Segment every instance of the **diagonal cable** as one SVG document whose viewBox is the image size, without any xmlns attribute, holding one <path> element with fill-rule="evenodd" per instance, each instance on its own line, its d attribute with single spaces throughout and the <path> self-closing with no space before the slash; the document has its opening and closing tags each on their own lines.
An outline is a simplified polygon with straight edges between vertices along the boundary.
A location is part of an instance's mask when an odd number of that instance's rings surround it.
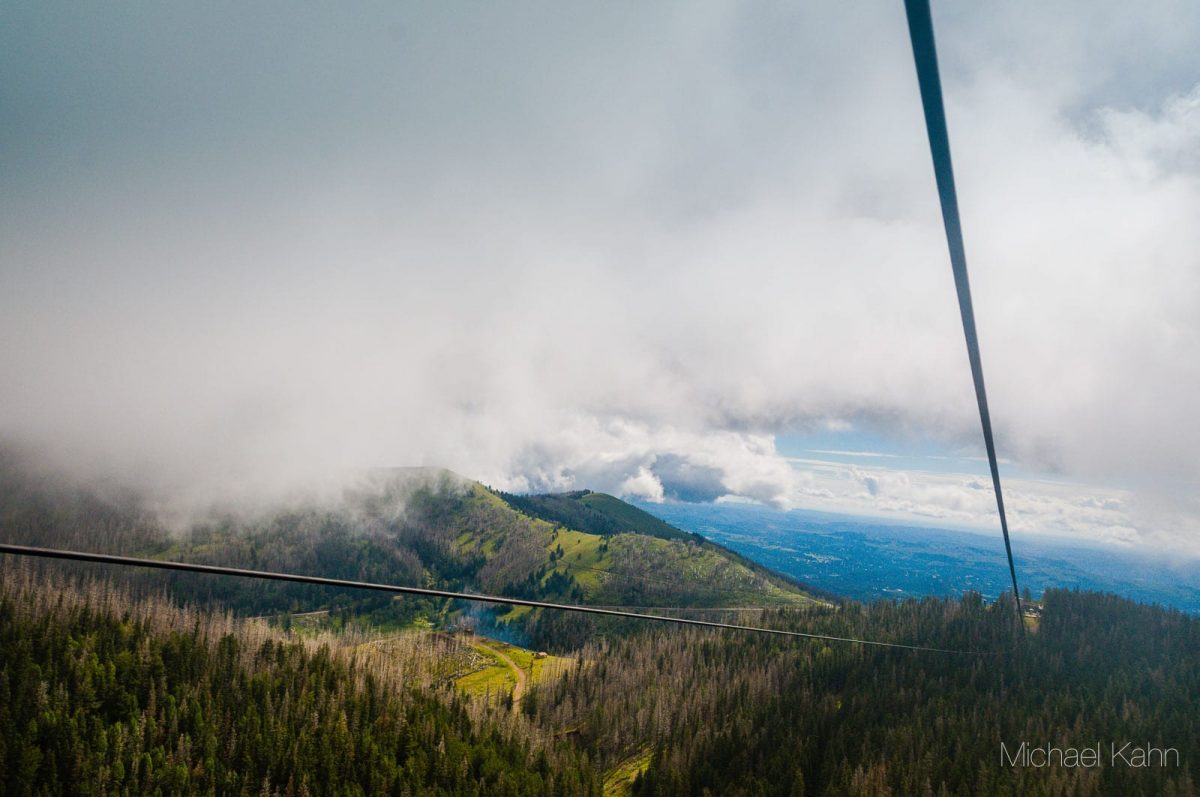
<svg viewBox="0 0 1200 797">
<path fill-rule="evenodd" d="M 939 648 L 742 625 L 642 613 L 574 604 L 561 604 L 534 600 L 340 579 L 309 575 L 256 570 L 115 555 L 7 544 L 0 544 L 0 554 L 97 563 L 301 583 L 342 588 L 350 588 L 479 602 L 520 606 L 647 620 L 683 625 L 726 629 L 784 636 L 929 652 L 975 655 L 993 655 L 989 652 Z"/>
<path fill-rule="evenodd" d="M 956 193 L 929 0 L 905 0 L 908 23 L 946 235 L 983 432 L 1019 618 L 1023 615 L 1009 534 L 987 400 L 968 277 L 961 225 Z"/>
</svg>

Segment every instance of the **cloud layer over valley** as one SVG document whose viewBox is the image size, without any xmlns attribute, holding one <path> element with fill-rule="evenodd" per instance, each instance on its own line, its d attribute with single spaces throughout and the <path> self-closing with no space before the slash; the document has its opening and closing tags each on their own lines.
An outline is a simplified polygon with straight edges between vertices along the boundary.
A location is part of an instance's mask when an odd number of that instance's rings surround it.
<svg viewBox="0 0 1200 797">
<path fill-rule="evenodd" d="M 897 451 L 926 440 L 951 452 L 978 453 L 978 427 L 901 4 L 770 5 L 715 2 L 642 5 L 399 6 L 390 10 L 133 5 L 102 10 L 50 4 L 0 11 L 0 173 L 0 436 L 44 450 L 57 462 L 193 501 L 280 489 L 357 467 L 438 464 L 507 489 L 603 489 L 653 500 L 749 499 L 787 506 L 893 513 L 975 526 L 989 523 L 992 496 L 983 465 L 953 475 L 783 452 L 779 439 L 842 430 L 886 437 Z M 1020 469 L 1010 503 L 1017 530 L 1200 550 L 1200 427 L 1192 413 L 1200 376 L 1200 9 L 1189 3 L 934 4 L 987 385 L 1001 452 Z"/>
</svg>

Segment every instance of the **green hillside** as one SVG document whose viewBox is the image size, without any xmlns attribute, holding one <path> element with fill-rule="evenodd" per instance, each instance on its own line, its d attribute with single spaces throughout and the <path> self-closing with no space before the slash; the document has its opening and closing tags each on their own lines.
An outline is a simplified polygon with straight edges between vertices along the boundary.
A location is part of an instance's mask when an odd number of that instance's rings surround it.
<svg viewBox="0 0 1200 797">
<path fill-rule="evenodd" d="M 678 530 L 613 497 L 597 493 L 525 497 L 504 496 L 446 470 L 410 468 L 375 471 L 346 490 L 338 501 L 290 506 L 273 512 L 213 514 L 180 531 L 167 531 L 132 495 L 113 497 L 28 478 L 14 467 L 0 471 L 0 495 L 6 499 L 0 519 L 0 536 L 7 541 L 380 582 L 478 591 L 523 598 L 611 605 L 711 607 L 805 605 L 813 603 L 797 586 L 725 549 Z M 343 616 L 369 616 L 373 622 L 404 625 L 419 617 L 436 623 L 447 620 L 445 603 L 411 598 L 393 602 L 388 596 L 297 584 L 264 583 L 175 573 L 166 582 L 174 595 L 197 604 L 227 607 L 251 616 L 334 608 Z M 158 575 L 131 570 L 117 576 L 126 582 L 161 583 Z M 521 619 L 525 612 L 515 612 L 507 620 Z"/>
<path fill-rule="evenodd" d="M 575 530 L 606 536 L 622 533 L 637 533 L 669 540 L 686 541 L 695 537 L 672 526 L 642 510 L 607 494 L 583 490 L 556 494 L 521 495 L 497 492 L 507 503 L 525 513 Z"/>
<path fill-rule="evenodd" d="M 748 605 L 798 605 L 809 603 L 811 595 L 799 584 L 701 536 L 682 531 L 639 508 L 610 495 L 585 490 L 566 493 L 523 496 L 497 493 L 505 502 L 529 516 L 557 524 L 561 530 L 554 549 L 562 545 L 562 555 L 555 561 L 555 571 L 573 576 L 585 589 L 585 596 L 602 600 L 642 602 L 646 605 L 665 605 L 674 597 L 687 597 L 680 605 L 712 607 Z"/>
<path fill-rule="evenodd" d="M 1048 591 L 1036 632 L 1021 631 L 1009 596 L 987 605 L 978 594 L 811 609 L 807 600 L 704 544 L 631 531 L 598 534 L 530 515 L 481 486 L 439 470 L 379 474 L 335 503 L 258 515 L 214 517 L 171 534 L 132 498 L 19 479 L 0 482 L 0 532 L 6 540 L 61 547 L 98 547 L 249 566 L 555 595 L 565 592 L 595 601 L 717 600 L 756 600 L 752 624 L 780 630 L 939 648 L 941 652 L 691 628 L 546 612 L 507 618 L 537 646 L 522 648 L 444 628 L 487 619 L 449 601 L 411 600 L 227 578 L 45 563 L 0 556 L 0 794 L 170 794 L 715 795 L 1194 795 L 1200 771 L 1200 620 L 1096 593 Z M 1102 748 L 1104 765 L 1094 768 L 1002 765 L 999 746 L 1022 744 Z M 1110 761 L 1114 742 L 1177 751 L 1162 764 L 1141 768 Z M 229 616 L 230 607 L 242 614 L 329 609 L 271 623 Z M 613 506 L 602 499 L 586 506 L 597 513 Z"/>
</svg>

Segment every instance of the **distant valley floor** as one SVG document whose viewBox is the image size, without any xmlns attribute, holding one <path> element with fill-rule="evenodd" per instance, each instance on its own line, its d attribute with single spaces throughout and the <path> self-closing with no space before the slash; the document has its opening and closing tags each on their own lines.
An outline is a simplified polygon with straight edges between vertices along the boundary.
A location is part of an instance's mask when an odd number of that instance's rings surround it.
<svg viewBox="0 0 1200 797">
<path fill-rule="evenodd" d="M 757 506 L 640 502 L 636 505 L 680 529 L 700 534 L 766 566 L 820 589 L 861 600 L 957 595 L 973 589 L 991 600 L 1008 587 L 1008 574 L 998 530 L 994 538 L 974 533 L 893 523 L 886 520 L 799 510 L 783 512 Z M 1059 541 L 1015 538 L 1014 551 L 1020 584 L 1038 595 L 1046 588 L 1075 588 L 1111 592 L 1140 602 L 1162 604 L 1200 615 L 1200 561 L 1171 563 L 1144 558 L 1118 549 L 1078 546 Z"/>
</svg>

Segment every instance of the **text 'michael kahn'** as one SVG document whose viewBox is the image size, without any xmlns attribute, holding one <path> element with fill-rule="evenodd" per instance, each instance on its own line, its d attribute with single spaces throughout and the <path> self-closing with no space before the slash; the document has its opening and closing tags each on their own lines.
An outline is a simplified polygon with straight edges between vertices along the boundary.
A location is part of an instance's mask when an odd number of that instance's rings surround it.
<svg viewBox="0 0 1200 797">
<path fill-rule="evenodd" d="M 1010 767 L 1025 767 L 1040 768 L 1054 766 L 1070 768 L 1095 768 L 1104 766 L 1106 757 L 1109 766 L 1137 768 L 1180 766 L 1179 750 L 1169 747 L 1157 747 L 1150 744 L 1139 745 L 1132 742 L 1121 744 L 1112 741 L 1108 746 L 1108 757 L 1102 756 L 1102 744 L 1098 742 L 1091 746 L 1075 747 L 1057 747 L 1048 743 L 1038 746 L 1023 742 L 1012 751 L 1001 741 L 1001 764 Z"/>
</svg>

